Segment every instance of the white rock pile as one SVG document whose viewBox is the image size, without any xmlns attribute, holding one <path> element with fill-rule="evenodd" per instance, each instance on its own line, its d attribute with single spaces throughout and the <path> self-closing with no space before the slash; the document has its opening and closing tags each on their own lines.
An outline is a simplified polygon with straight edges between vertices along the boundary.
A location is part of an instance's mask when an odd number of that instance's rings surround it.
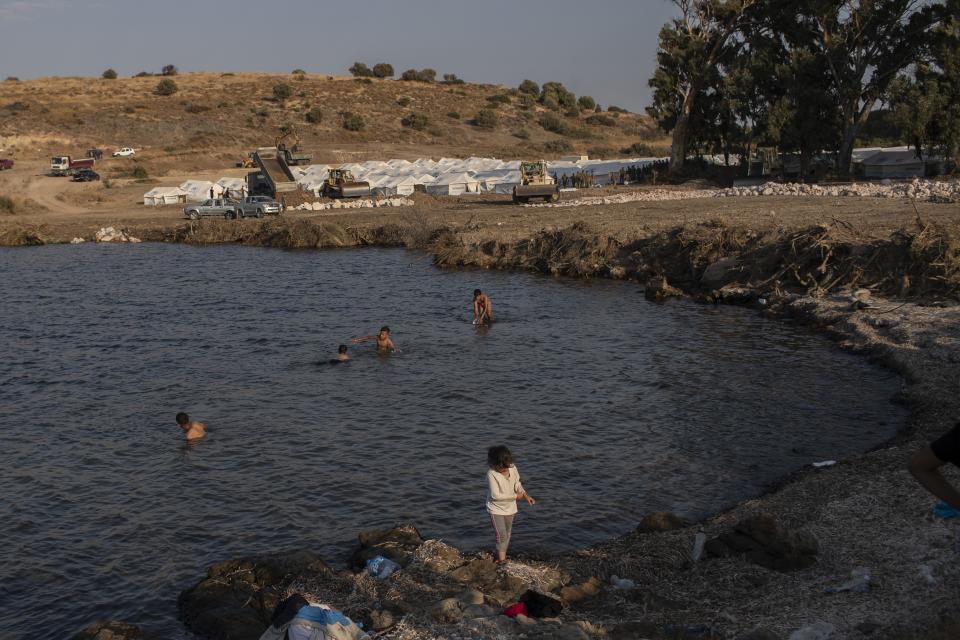
<svg viewBox="0 0 960 640">
<path fill-rule="evenodd" d="M 130 235 L 125 230 L 118 230 L 113 227 L 103 227 L 96 232 L 95 237 L 95 242 L 112 242 L 141 243 L 140 239 Z"/>
<path fill-rule="evenodd" d="M 752 186 L 735 187 L 723 189 L 674 190 L 658 189 L 595 197 L 587 197 L 553 203 L 536 203 L 525 205 L 532 207 L 566 207 L 614 204 L 645 201 L 663 201 L 708 198 L 769 196 L 821 197 L 860 197 L 899 198 L 946 202 L 960 200 L 960 180 L 939 181 L 916 179 L 910 182 L 857 183 L 844 185 L 785 183 L 768 183 Z"/>
<path fill-rule="evenodd" d="M 388 198 L 384 199 L 366 199 L 334 200 L 327 202 L 316 201 L 311 203 L 302 203 L 294 208 L 299 211 L 320 211 L 338 209 L 353 209 L 387 207 L 396 207 L 411 206 L 414 204 L 413 200 L 406 198 Z"/>
</svg>

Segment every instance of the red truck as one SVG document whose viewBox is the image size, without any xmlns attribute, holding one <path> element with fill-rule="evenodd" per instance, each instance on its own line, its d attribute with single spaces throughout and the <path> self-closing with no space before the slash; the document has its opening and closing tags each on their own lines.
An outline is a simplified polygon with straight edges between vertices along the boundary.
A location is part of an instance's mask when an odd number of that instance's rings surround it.
<svg viewBox="0 0 960 640">
<path fill-rule="evenodd" d="M 51 165 L 51 176 L 61 176 L 70 175 L 80 168 L 93 168 L 96 161 L 92 158 L 73 158 L 69 156 L 57 156 L 52 158 Z"/>
<path fill-rule="evenodd" d="M 0 158 L 0 170 L 5 170 L 12 169 L 14 165 L 14 161 L 10 159 L 4 159 Z"/>
</svg>

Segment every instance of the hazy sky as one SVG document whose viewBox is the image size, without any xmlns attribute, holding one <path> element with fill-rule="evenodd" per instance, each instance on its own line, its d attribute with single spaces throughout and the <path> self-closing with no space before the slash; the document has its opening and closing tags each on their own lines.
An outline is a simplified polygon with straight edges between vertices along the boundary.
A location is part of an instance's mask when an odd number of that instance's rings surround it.
<svg viewBox="0 0 960 640">
<path fill-rule="evenodd" d="M 577 94 L 593 95 L 602 105 L 615 104 L 639 112 L 649 103 L 647 81 L 653 69 L 659 28 L 674 12 L 669 0 L 364 0 L 81 0 L 0 0 L 0 77 L 92 76 L 111 66 L 124 76 L 143 70 L 157 71 L 165 64 L 175 64 L 183 71 L 258 71 L 287 72 L 299 67 L 313 73 L 344 74 L 354 61 L 391 63 L 398 74 L 407 68 L 429 67 L 473 81 L 516 85 L 523 79 L 560 81 Z"/>
</svg>

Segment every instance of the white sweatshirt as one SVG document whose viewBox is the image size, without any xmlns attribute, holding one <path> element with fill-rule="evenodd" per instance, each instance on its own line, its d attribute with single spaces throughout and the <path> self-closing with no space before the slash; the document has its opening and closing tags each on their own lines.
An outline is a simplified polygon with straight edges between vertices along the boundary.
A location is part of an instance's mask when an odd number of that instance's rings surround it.
<svg viewBox="0 0 960 640">
<path fill-rule="evenodd" d="M 518 511 L 516 497 L 524 492 L 516 466 L 512 465 L 508 468 L 509 477 L 493 469 L 489 469 L 487 473 L 488 491 L 486 506 L 488 512 L 495 515 L 514 515 Z"/>
</svg>

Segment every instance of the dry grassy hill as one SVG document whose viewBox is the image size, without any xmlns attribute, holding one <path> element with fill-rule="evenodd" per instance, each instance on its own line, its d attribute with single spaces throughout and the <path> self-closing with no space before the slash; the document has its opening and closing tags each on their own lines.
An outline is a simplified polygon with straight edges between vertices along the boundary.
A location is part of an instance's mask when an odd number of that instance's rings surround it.
<svg viewBox="0 0 960 640">
<path fill-rule="evenodd" d="M 574 116 L 547 110 L 540 105 L 522 105 L 517 90 L 503 86 L 467 84 L 451 85 L 376 79 L 360 81 L 351 78 L 316 75 L 193 73 L 170 77 L 179 87 L 174 95 L 160 96 L 154 92 L 161 77 L 108 79 L 96 78 L 47 78 L 25 81 L 8 80 L 0 83 L 0 155 L 37 160 L 55 154 L 82 155 L 87 147 L 115 148 L 128 145 L 143 151 L 137 157 L 156 176 L 174 167 L 190 170 L 230 166 L 254 147 L 270 145 L 284 124 L 296 124 L 302 137 L 304 150 L 313 152 L 317 162 L 340 162 L 395 157 L 491 155 L 506 158 L 537 157 L 555 158 L 571 151 L 603 157 L 621 154 L 621 150 L 639 142 L 662 149 L 665 142 L 648 117 L 635 114 L 604 112 L 605 123 L 587 122 L 593 111 Z M 538 122 L 545 113 L 557 114 L 569 133 L 562 135 L 545 130 Z M 498 122 L 492 129 L 475 125 L 474 118 L 484 108 L 495 110 Z M 344 129 L 344 111 L 359 115 L 365 121 L 362 131 Z M 426 114 L 426 122 L 420 131 L 402 124 L 402 119 L 412 113 Z M 292 97 L 283 101 L 274 98 L 274 86 L 287 83 L 292 89 Z M 320 122 L 307 121 L 311 109 L 315 120 L 319 108 Z"/>
</svg>

